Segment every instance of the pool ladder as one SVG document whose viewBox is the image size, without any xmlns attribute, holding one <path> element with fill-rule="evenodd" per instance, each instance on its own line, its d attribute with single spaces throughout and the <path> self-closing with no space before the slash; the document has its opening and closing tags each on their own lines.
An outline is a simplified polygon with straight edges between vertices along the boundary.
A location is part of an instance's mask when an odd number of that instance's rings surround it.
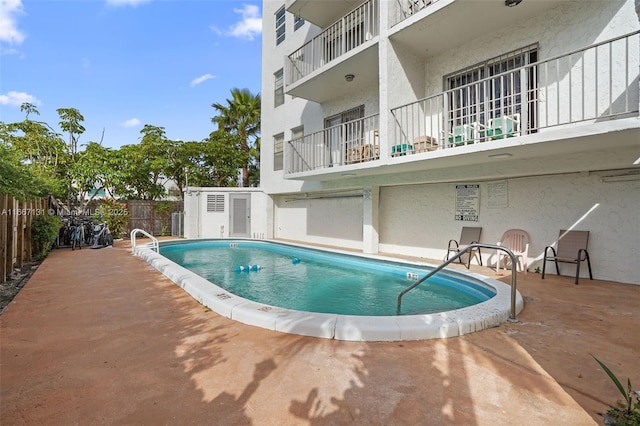
<svg viewBox="0 0 640 426">
<path fill-rule="evenodd" d="M 401 292 L 399 293 L 397 301 L 397 314 L 400 315 L 402 298 L 405 294 L 422 283 L 435 274 L 439 272 L 455 260 L 457 260 L 464 254 L 478 248 L 484 248 L 501 250 L 507 253 L 511 259 L 512 263 L 511 296 L 510 316 L 509 316 L 508 321 L 513 322 L 518 322 L 516 315 L 516 297 L 517 293 L 516 282 L 516 269 L 517 261 L 515 255 L 506 247 L 498 245 L 473 243 L 461 250 L 454 256 L 440 265 L 428 274 L 418 280 Z"/>
<path fill-rule="evenodd" d="M 132 253 L 135 254 L 136 242 L 136 234 L 140 233 L 147 237 L 151 239 L 151 243 L 152 249 L 159 253 L 159 242 L 154 236 L 142 229 L 137 228 L 132 230 L 130 234 L 131 245 L 132 249 Z"/>
</svg>

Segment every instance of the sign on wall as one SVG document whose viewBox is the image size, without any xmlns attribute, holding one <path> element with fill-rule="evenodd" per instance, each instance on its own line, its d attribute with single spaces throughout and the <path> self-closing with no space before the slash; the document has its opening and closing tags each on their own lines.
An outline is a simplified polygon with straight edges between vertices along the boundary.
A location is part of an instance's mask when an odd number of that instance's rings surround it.
<svg viewBox="0 0 640 426">
<path fill-rule="evenodd" d="M 455 220 L 462 221 L 478 221 L 479 215 L 479 200 L 480 184 L 462 184 L 456 186 L 455 213 Z"/>
<path fill-rule="evenodd" d="M 487 204 L 488 208 L 505 208 L 509 206 L 508 199 L 508 185 L 506 180 L 502 181 L 491 182 L 487 184 Z"/>
</svg>

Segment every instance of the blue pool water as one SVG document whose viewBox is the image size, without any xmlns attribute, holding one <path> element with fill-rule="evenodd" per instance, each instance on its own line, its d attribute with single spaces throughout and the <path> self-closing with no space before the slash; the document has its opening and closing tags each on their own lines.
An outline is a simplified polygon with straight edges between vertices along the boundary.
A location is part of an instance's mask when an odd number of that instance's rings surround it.
<svg viewBox="0 0 640 426">
<path fill-rule="evenodd" d="M 164 256 L 233 294 L 256 302 L 293 310 L 347 315 L 396 316 L 398 294 L 416 280 L 430 272 L 429 268 L 423 268 L 415 265 L 384 261 L 269 242 L 237 240 L 224 240 L 162 245 L 160 253 Z M 474 305 L 487 300 L 495 295 L 495 289 L 470 277 L 462 277 L 456 274 L 443 273 L 438 274 L 405 295 L 402 300 L 402 315 L 411 315 L 443 312 Z"/>
</svg>

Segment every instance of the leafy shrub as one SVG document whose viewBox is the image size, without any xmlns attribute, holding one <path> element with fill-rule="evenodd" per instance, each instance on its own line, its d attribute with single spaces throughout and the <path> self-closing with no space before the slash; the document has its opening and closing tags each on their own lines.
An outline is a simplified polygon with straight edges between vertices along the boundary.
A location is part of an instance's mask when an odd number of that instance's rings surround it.
<svg viewBox="0 0 640 426">
<path fill-rule="evenodd" d="M 94 214 L 94 221 L 100 223 L 107 223 L 109 230 L 114 238 L 119 238 L 127 225 L 129 220 L 129 212 L 125 204 L 118 201 L 112 198 L 101 200 Z"/>
<path fill-rule="evenodd" d="M 50 251 L 57 236 L 62 223 L 59 217 L 52 215 L 39 215 L 34 218 L 31 225 L 32 241 L 35 247 L 36 256 L 41 259 L 47 256 Z"/>
</svg>

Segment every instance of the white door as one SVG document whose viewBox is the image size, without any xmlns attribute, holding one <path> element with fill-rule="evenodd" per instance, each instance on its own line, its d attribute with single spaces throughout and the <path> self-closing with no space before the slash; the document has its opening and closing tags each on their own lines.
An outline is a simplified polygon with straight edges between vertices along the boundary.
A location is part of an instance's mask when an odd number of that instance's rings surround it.
<svg viewBox="0 0 640 426">
<path fill-rule="evenodd" d="M 230 208 L 230 230 L 229 237 L 250 237 L 251 227 L 250 194 L 229 194 Z"/>
</svg>

